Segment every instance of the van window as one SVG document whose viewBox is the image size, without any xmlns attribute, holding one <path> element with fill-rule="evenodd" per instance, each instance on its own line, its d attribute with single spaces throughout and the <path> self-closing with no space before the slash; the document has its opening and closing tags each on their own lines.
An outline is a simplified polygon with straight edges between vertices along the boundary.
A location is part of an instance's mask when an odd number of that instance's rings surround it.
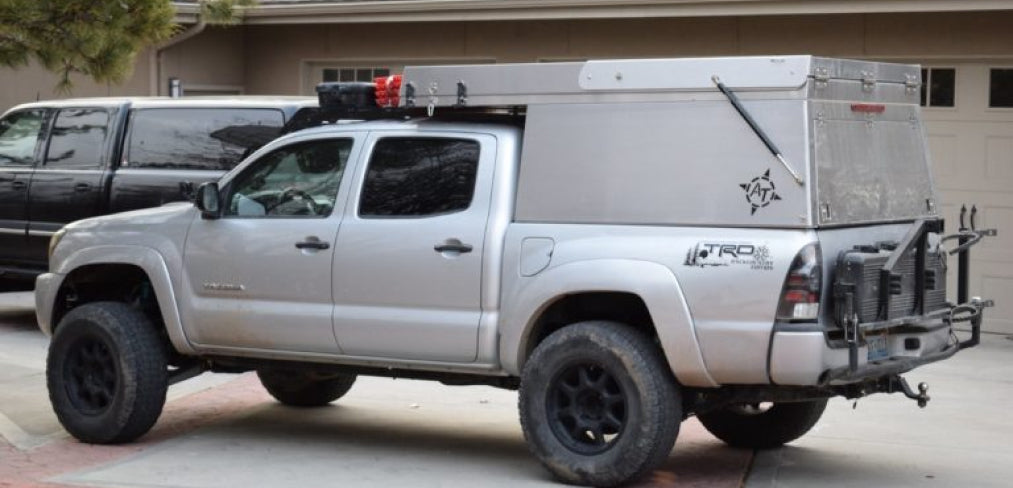
<svg viewBox="0 0 1013 488">
<path fill-rule="evenodd" d="M 284 120 L 282 111 L 275 109 L 195 108 L 149 108 L 133 110 L 130 117 L 128 141 L 124 157 L 124 166 L 134 168 L 168 168 L 218 170 L 229 170 L 258 148 L 280 135 Z"/>
<path fill-rule="evenodd" d="M 31 110 L 9 114 L 0 121 L 0 166 L 32 166 L 35 161 L 35 151 L 45 118 L 45 110 Z"/>
<path fill-rule="evenodd" d="M 93 169 L 102 167 L 109 118 L 109 113 L 103 108 L 75 108 L 60 110 L 53 127 L 45 163 L 45 167 L 50 168 Z"/>
</svg>

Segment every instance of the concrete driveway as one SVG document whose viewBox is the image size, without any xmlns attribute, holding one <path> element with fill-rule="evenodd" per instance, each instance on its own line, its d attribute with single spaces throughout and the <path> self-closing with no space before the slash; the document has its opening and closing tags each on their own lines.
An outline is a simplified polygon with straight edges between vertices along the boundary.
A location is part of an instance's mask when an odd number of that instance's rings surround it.
<svg viewBox="0 0 1013 488">
<path fill-rule="evenodd" d="M 298 409 L 281 406 L 265 393 L 253 375 L 205 375 L 171 387 L 167 406 L 154 430 L 136 443 L 120 446 L 93 446 L 77 442 L 63 432 L 50 409 L 44 381 L 44 362 L 47 340 L 36 328 L 29 293 L 0 293 L 0 487 L 102 486 L 185 487 L 427 486 L 438 487 L 505 486 L 557 486 L 526 450 L 517 420 L 516 393 L 484 387 L 450 387 L 420 381 L 361 378 L 346 397 L 325 409 Z M 1013 400 L 1013 341 L 990 335 L 982 347 L 963 352 L 953 360 L 923 368 L 909 375 L 912 382 L 929 381 L 933 400 L 925 411 L 900 396 L 876 396 L 859 401 L 856 410 L 845 400 L 833 400 L 817 429 L 788 447 L 758 453 L 728 448 L 706 433 L 694 419 L 684 422 L 680 438 L 669 460 L 644 486 L 702 487 L 917 486 L 1010 486 L 1013 475 L 1013 418 L 1004 413 Z"/>
</svg>

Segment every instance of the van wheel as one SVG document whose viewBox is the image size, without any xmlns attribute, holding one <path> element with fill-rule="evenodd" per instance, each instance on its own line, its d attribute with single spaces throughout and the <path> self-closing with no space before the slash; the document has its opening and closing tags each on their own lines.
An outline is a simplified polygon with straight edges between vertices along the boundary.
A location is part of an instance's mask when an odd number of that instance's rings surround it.
<svg viewBox="0 0 1013 488">
<path fill-rule="evenodd" d="M 647 336 L 623 324 L 596 321 L 578 323 L 556 331 L 539 344 L 524 367 L 520 386 L 519 405 L 521 426 L 530 449 L 546 468 L 563 482 L 599 486 L 616 486 L 642 477 L 662 463 L 670 453 L 676 439 L 682 417 L 679 389 L 660 350 Z"/>
<path fill-rule="evenodd" d="M 262 384 L 271 396 L 283 404 L 302 407 L 314 407 L 326 405 L 344 396 L 352 387 L 357 377 L 353 374 L 324 375 L 313 372 L 285 370 L 258 370 L 257 374 Z"/>
<path fill-rule="evenodd" d="M 737 404 L 718 410 L 697 415 L 698 419 L 709 432 L 731 446 L 755 449 L 767 449 L 777 447 L 797 439 L 806 433 L 816 424 L 826 408 L 827 398 L 812 401 L 747 404 Z"/>
<path fill-rule="evenodd" d="M 74 308 L 60 321 L 49 347 L 46 376 L 50 399 L 59 421 L 70 434 L 84 442 L 102 444 L 129 442 L 146 433 L 154 425 L 164 406 L 167 387 L 167 355 L 164 345 L 151 321 L 138 310 L 120 302 L 95 302 Z"/>
</svg>

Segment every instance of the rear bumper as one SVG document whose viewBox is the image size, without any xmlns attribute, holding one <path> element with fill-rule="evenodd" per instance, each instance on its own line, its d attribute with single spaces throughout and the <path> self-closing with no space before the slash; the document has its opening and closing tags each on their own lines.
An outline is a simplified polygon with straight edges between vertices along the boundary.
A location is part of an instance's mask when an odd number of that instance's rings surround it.
<svg viewBox="0 0 1013 488">
<path fill-rule="evenodd" d="M 801 332 L 791 331 L 774 333 L 770 356 L 769 369 L 772 382 L 779 385 L 817 386 L 821 385 L 849 383 L 891 374 L 898 374 L 928 363 L 945 359 L 956 353 L 960 348 L 953 335 L 949 326 L 942 326 L 933 330 L 890 334 L 887 339 L 888 357 L 874 361 L 868 361 L 868 345 L 858 347 L 858 363 L 855 369 L 851 367 L 848 348 L 832 348 L 828 345 L 825 333 L 821 331 Z M 917 348 L 912 347 L 917 342 Z"/>
<path fill-rule="evenodd" d="M 780 385 L 797 385 L 818 386 L 847 384 L 904 373 L 922 365 L 946 359 L 963 349 L 979 344 L 983 309 L 992 303 L 975 300 L 966 304 L 952 308 L 953 313 L 944 319 L 937 319 L 934 327 L 917 328 L 911 326 L 886 334 L 886 347 L 888 354 L 881 359 L 869 360 L 868 343 L 861 344 L 852 351 L 850 347 L 829 347 L 824 331 L 775 331 L 772 341 L 769 369 L 772 381 Z M 950 325 L 957 320 L 952 316 L 966 310 L 974 310 L 968 321 L 971 327 L 970 339 L 959 340 Z M 863 335 L 867 332 L 876 331 L 875 326 L 861 331 Z"/>
<path fill-rule="evenodd" d="M 983 309 L 993 305 L 990 300 L 968 299 L 969 263 L 969 248 L 986 236 L 995 236 L 995 230 L 975 230 L 975 208 L 971 209 L 969 228 L 965 221 L 966 209 L 961 212 L 959 234 L 943 237 L 930 246 L 929 234 L 943 232 L 943 221 L 936 219 L 914 221 L 901 241 L 890 247 L 885 243 L 842 251 L 835 264 L 832 286 L 834 314 L 823 318 L 824 324 L 775 324 L 768 366 L 772 382 L 785 385 L 841 385 L 901 374 L 924 364 L 947 359 L 963 349 L 979 343 Z M 941 243 L 956 239 L 959 245 L 949 254 L 958 254 L 957 279 L 957 305 L 945 302 L 946 294 L 940 283 L 945 284 L 946 265 L 938 255 L 946 252 Z M 964 321 L 971 324 L 971 337 L 961 342 L 952 331 L 953 324 Z M 870 343 L 876 344 L 870 361 Z M 890 251 L 887 258 L 882 257 L 886 250 Z"/>
</svg>

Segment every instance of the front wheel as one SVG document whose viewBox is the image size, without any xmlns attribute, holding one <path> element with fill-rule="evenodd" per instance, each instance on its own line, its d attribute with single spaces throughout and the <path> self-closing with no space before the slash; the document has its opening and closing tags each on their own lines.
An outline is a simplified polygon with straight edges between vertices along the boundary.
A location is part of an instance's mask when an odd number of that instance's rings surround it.
<svg viewBox="0 0 1013 488">
<path fill-rule="evenodd" d="M 614 486 L 638 479 L 657 467 L 670 453 L 677 436 L 682 416 L 678 387 L 659 348 L 644 334 L 623 324 L 604 322 L 583 322 L 568 326 L 552 334 L 539 344 L 524 367 L 520 389 L 519 406 L 522 429 L 531 450 L 547 469 L 564 482 L 600 486 Z"/>
<path fill-rule="evenodd" d="M 797 439 L 809 431 L 818 421 L 827 406 L 827 398 L 809 401 L 747 404 L 737 404 L 696 416 L 707 430 L 730 446 L 755 449 L 767 449 L 777 447 Z"/>
<path fill-rule="evenodd" d="M 60 321 L 49 347 L 46 375 L 51 403 L 60 422 L 71 435 L 85 442 L 100 444 L 128 442 L 146 433 L 153 425 L 162 411 L 168 385 L 166 349 L 155 327 L 142 312 L 123 303 L 113 302 L 96 302 L 75 307 Z"/>
</svg>

